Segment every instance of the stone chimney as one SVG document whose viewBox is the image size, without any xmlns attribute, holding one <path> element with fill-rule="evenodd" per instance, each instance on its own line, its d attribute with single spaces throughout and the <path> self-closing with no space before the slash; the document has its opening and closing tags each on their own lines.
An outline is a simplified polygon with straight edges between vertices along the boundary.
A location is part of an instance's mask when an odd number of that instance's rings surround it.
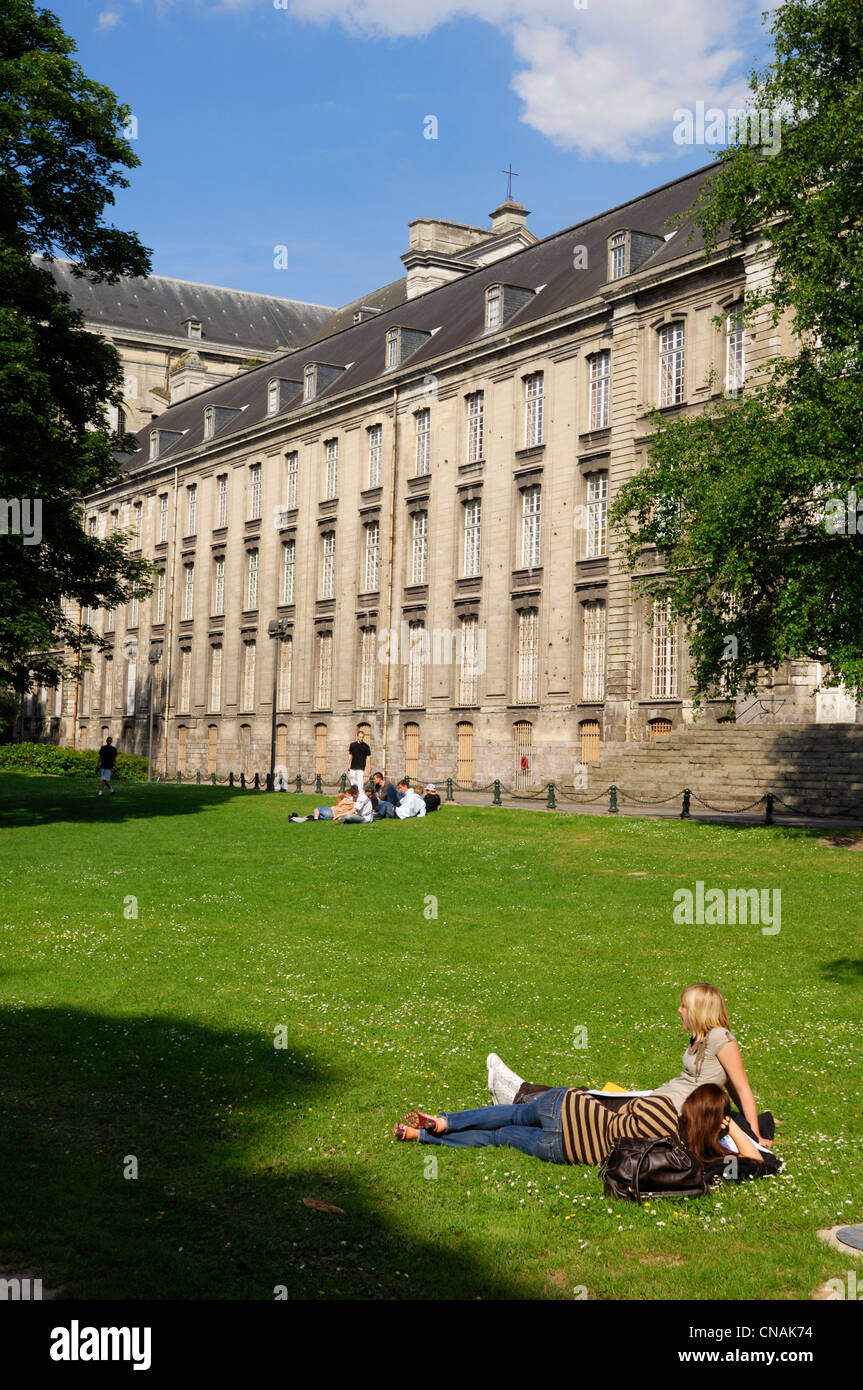
<svg viewBox="0 0 863 1390">
<path fill-rule="evenodd" d="M 526 228 L 527 209 L 515 202 L 505 202 L 491 214 L 491 228 L 483 228 L 442 219 L 418 218 L 409 223 L 410 239 L 409 249 L 401 258 L 407 270 L 406 294 L 409 299 L 457 279 L 479 266 L 534 242 L 536 238 Z M 495 242 L 509 240 L 509 245 L 497 247 Z"/>
</svg>

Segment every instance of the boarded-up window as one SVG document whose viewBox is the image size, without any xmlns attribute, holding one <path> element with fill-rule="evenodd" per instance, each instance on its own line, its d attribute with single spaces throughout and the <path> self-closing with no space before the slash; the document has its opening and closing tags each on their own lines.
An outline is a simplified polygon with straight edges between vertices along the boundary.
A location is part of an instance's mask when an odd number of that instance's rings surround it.
<svg viewBox="0 0 863 1390">
<path fill-rule="evenodd" d="M 600 755 L 600 724 L 598 720 L 587 720 L 580 723 L 581 746 L 581 764 L 597 761 Z"/>
<path fill-rule="evenodd" d="M 532 784 L 532 725 L 527 721 L 518 721 L 514 726 L 515 756 L 515 790 L 524 790 Z"/>
<path fill-rule="evenodd" d="M 211 724 L 208 729 L 207 760 L 207 770 L 208 774 L 215 773 L 217 769 L 218 747 L 218 727 Z"/>
<path fill-rule="evenodd" d="M 278 724 L 276 731 L 276 737 L 275 754 L 277 770 L 285 771 L 285 766 L 287 758 L 287 726 L 283 724 Z"/>
<path fill-rule="evenodd" d="M 181 773 L 185 773 L 187 766 L 187 735 L 188 731 L 186 726 L 180 726 L 178 730 L 178 739 L 177 770 Z"/>
<path fill-rule="evenodd" d="M 239 748 L 241 771 L 249 777 L 251 770 L 251 727 L 247 724 L 240 725 L 240 741 Z"/>
<path fill-rule="evenodd" d="M 412 780 L 418 779 L 419 771 L 419 725 L 415 723 L 407 723 L 404 728 L 405 760 L 405 776 Z"/>
<path fill-rule="evenodd" d="M 457 726 L 457 779 L 459 786 L 466 788 L 472 788 L 473 780 L 473 725 L 467 722 L 460 722 Z"/>
<path fill-rule="evenodd" d="M 315 727 L 315 773 L 323 778 L 327 775 L 327 725 L 318 723 Z"/>
<path fill-rule="evenodd" d="M 658 718 L 649 722 L 648 727 L 649 740 L 652 742 L 660 739 L 667 738 L 672 733 L 672 724 L 670 720 L 665 718 Z"/>
</svg>

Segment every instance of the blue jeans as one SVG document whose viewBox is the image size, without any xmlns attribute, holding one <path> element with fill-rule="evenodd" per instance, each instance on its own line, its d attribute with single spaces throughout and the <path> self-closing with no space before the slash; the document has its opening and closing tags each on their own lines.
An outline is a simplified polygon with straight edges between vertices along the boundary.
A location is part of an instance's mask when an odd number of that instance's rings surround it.
<svg viewBox="0 0 863 1390">
<path fill-rule="evenodd" d="M 391 802 L 385 801 L 380 801 L 378 809 L 374 814 L 375 819 L 391 818 L 395 818 L 395 807 Z"/>
<path fill-rule="evenodd" d="M 532 1156 L 555 1163 L 565 1163 L 562 1134 L 561 1113 L 564 1096 L 568 1088 L 560 1087 L 544 1092 L 532 1101 L 515 1106 L 493 1106 L 445 1114 L 448 1129 L 443 1135 L 435 1135 L 421 1129 L 419 1133 L 420 1142 L 458 1147 L 491 1145 L 513 1147 Z"/>
<path fill-rule="evenodd" d="M 334 820 L 333 811 L 332 807 L 320 807 L 315 809 L 318 811 L 318 819 L 323 820 Z"/>
</svg>

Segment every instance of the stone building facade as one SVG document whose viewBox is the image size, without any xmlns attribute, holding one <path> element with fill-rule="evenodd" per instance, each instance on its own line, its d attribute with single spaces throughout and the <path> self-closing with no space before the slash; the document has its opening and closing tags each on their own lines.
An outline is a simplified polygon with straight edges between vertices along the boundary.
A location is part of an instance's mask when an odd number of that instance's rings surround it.
<svg viewBox="0 0 863 1390">
<path fill-rule="evenodd" d="M 127 751 L 146 751 L 152 673 L 155 771 L 266 773 L 270 763 L 275 688 L 275 762 L 288 775 L 338 780 L 358 724 L 368 729 L 374 763 L 394 773 L 482 786 L 496 777 L 516 789 L 563 780 L 607 745 L 641 742 L 692 721 L 685 636 L 634 594 L 607 530 L 608 502 L 648 456 L 654 408 L 685 417 L 725 389 L 738 390 L 764 359 L 795 349 L 789 331 L 764 317 L 742 331 L 734 316 L 744 291 L 765 273 L 757 249 L 707 260 L 701 244 L 669 221 L 692 206 L 709 171 L 702 170 L 532 245 L 515 216 L 502 221 L 518 248 L 460 271 L 428 291 L 397 295 L 394 306 L 356 315 L 329 335 L 168 409 L 142 433 L 120 484 L 86 501 L 88 526 L 132 528 L 130 543 L 159 567 L 154 596 L 112 616 L 111 654 L 97 659 L 74 696 L 59 697 L 57 736 L 95 748 L 109 731 Z M 774 675 L 763 696 L 769 720 L 815 720 L 814 671 L 797 665 Z M 408 272 L 436 256 L 423 223 Z"/>
</svg>

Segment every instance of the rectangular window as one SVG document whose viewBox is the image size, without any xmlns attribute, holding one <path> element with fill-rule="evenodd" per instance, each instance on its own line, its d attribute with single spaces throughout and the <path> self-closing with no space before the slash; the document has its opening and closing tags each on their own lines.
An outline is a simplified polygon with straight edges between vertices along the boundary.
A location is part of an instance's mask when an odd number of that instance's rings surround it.
<svg viewBox="0 0 863 1390">
<path fill-rule="evenodd" d="M 251 465 L 249 470 L 250 486 L 250 493 L 249 520 L 256 520 L 260 518 L 261 512 L 262 464 L 256 463 Z"/>
<path fill-rule="evenodd" d="M 590 475 L 587 480 L 587 521 L 586 558 L 595 558 L 604 556 L 607 552 L 608 474 L 606 470 Z"/>
<path fill-rule="evenodd" d="M 661 407 L 679 404 L 684 400 L 684 370 L 685 328 L 682 322 L 663 326 L 660 333 L 659 376 L 659 402 Z"/>
<path fill-rule="evenodd" d="M 583 628 L 582 699 L 588 701 L 604 700 L 605 693 L 606 625 L 606 606 L 603 600 L 585 603 L 583 610 L 584 624 Z"/>
<path fill-rule="evenodd" d="M 375 520 L 367 524 L 364 529 L 365 537 L 364 567 L 363 586 L 364 592 L 377 592 L 379 584 L 379 543 L 380 531 L 379 522 Z"/>
<path fill-rule="evenodd" d="M 337 498 L 338 494 L 338 440 L 330 440 L 325 443 L 325 489 L 324 496 L 325 500 Z"/>
<path fill-rule="evenodd" d="M 160 494 L 159 499 L 159 528 L 158 537 L 160 543 L 166 542 L 168 538 L 168 494 Z"/>
<path fill-rule="evenodd" d="M 211 647 L 209 706 L 210 712 L 217 713 L 221 711 L 222 669 L 222 663 L 223 649 L 220 643 Z"/>
<path fill-rule="evenodd" d="M 279 640 L 278 677 L 277 701 L 279 710 L 286 711 L 291 708 L 292 688 L 292 638 L 288 636 Z"/>
<path fill-rule="evenodd" d="M 110 609 L 106 611 L 105 624 L 105 633 L 113 633 L 115 630 L 115 610 Z"/>
<path fill-rule="evenodd" d="M 248 552 L 247 567 L 247 610 L 257 609 L 258 605 L 259 550 L 253 549 Z"/>
<path fill-rule="evenodd" d="M 215 560 L 214 571 L 213 616 L 223 616 L 225 611 L 225 557 L 219 557 Z"/>
<path fill-rule="evenodd" d="M 142 544 L 143 528 L 143 503 L 139 501 L 134 504 L 133 515 L 133 548 L 140 548 Z"/>
<path fill-rule="evenodd" d="M 197 484 L 192 484 L 187 487 L 187 522 L 186 535 L 190 536 L 196 534 L 197 524 Z"/>
<path fill-rule="evenodd" d="M 268 386 L 268 403 L 267 410 L 270 415 L 277 413 L 279 403 L 279 386 L 278 382 L 271 382 Z"/>
<path fill-rule="evenodd" d="M 104 659 L 102 697 L 102 713 L 111 715 L 113 704 L 113 658 L 107 654 Z M 59 712 L 62 713 L 62 707 Z"/>
<path fill-rule="evenodd" d="M 298 451 L 291 451 L 286 455 L 287 474 L 286 497 L 286 508 L 290 510 L 297 507 L 298 471 Z"/>
<path fill-rule="evenodd" d="M 243 709 L 249 711 L 254 708 L 255 700 L 256 645 L 255 641 L 249 641 L 244 644 L 243 682 L 242 691 Z"/>
<path fill-rule="evenodd" d="M 373 708 L 376 704 L 376 678 L 378 666 L 377 659 L 377 633 L 374 626 L 361 631 L 359 704 L 361 708 Z"/>
<path fill-rule="evenodd" d="M 409 624 L 409 639 L 405 704 L 410 707 L 421 707 L 424 702 L 424 674 L 426 651 L 426 632 L 423 622 L 416 621 Z"/>
<path fill-rule="evenodd" d="M 180 653 L 180 674 L 179 707 L 180 712 L 188 713 L 190 709 L 191 697 L 191 661 L 192 655 L 190 647 L 183 647 Z"/>
<path fill-rule="evenodd" d="M 523 568 L 532 568 L 541 566 L 541 486 L 537 484 L 522 491 L 522 531 L 521 564 Z"/>
<path fill-rule="evenodd" d="M 282 594 L 281 601 L 283 605 L 293 604 L 295 600 L 295 556 L 296 544 L 293 538 L 283 544 Z"/>
<path fill-rule="evenodd" d="M 110 516 L 111 520 L 111 534 L 115 535 L 119 528 L 119 509 L 111 510 Z"/>
<path fill-rule="evenodd" d="M 463 705 L 476 705 L 478 698 L 478 621 L 474 615 L 463 619 L 461 623 L 461 658 L 458 685 L 458 704 Z"/>
<path fill-rule="evenodd" d="M 538 609 L 531 609 L 518 613 L 516 702 L 520 704 L 537 703 L 538 697 Z"/>
<path fill-rule="evenodd" d="M 525 414 L 524 447 L 528 448 L 540 445 L 543 440 L 544 373 L 538 372 L 525 378 Z"/>
<path fill-rule="evenodd" d="M 314 398 L 316 382 L 316 371 L 315 366 L 310 364 L 304 368 L 304 401 L 308 401 Z"/>
<path fill-rule="evenodd" d="M 184 620 L 189 620 L 193 618 L 194 614 L 194 593 L 195 567 L 194 563 L 190 563 L 185 566 L 184 603 L 183 616 Z"/>
<path fill-rule="evenodd" d="M 129 602 L 127 624 L 127 628 L 137 628 L 139 620 L 139 600 L 133 597 Z M 88 608 L 85 612 L 85 620 L 88 625 L 90 621 L 90 611 Z"/>
<path fill-rule="evenodd" d="M 478 498 L 465 504 L 464 511 L 464 577 L 476 576 L 480 574 L 481 546 L 481 502 Z"/>
<path fill-rule="evenodd" d="M 416 513 L 412 519 L 412 552 L 411 583 L 415 585 L 425 584 L 427 580 L 427 540 L 428 520 L 427 513 Z"/>
<path fill-rule="evenodd" d="M 329 532 L 322 535 L 322 549 L 320 599 L 332 599 L 334 595 L 335 543 L 335 532 Z"/>
<path fill-rule="evenodd" d="M 154 623 L 159 624 L 164 623 L 165 617 L 166 589 L 166 575 L 164 570 L 160 570 L 157 575 L 156 579 L 155 600 L 155 610 Z"/>
<path fill-rule="evenodd" d="M 590 408 L 589 417 L 591 430 L 606 428 L 610 423 L 610 352 L 606 351 L 595 355 L 590 362 Z"/>
<path fill-rule="evenodd" d="M 677 677 L 677 652 L 676 633 L 670 610 L 670 599 L 655 601 L 653 607 L 652 656 L 652 698 L 672 698 L 676 695 Z"/>
<path fill-rule="evenodd" d="M 726 392 L 735 392 L 742 387 L 744 378 L 744 328 L 742 318 L 743 303 L 739 302 L 731 306 L 726 322 Z"/>
<path fill-rule="evenodd" d="M 386 339 L 386 366 L 388 370 L 394 368 L 398 365 L 399 353 L 399 329 L 392 329 L 387 332 Z"/>
<path fill-rule="evenodd" d="M 379 423 L 368 428 L 368 487 L 373 488 L 381 485 L 382 475 L 382 427 Z"/>
<path fill-rule="evenodd" d="M 422 476 L 429 474 L 430 470 L 430 409 L 423 409 L 415 413 L 415 475 Z"/>
<path fill-rule="evenodd" d="M 484 392 L 478 391 L 467 396 L 467 463 L 476 462 L 483 459 L 484 438 Z"/>
<path fill-rule="evenodd" d="M 218 475 L 217 482 L 217 528 L 223 528 L 227 526 L 228 516 L 228 474 Z"/>
<path fill-rule="evenodd" d="M 130 660 L 127 664 L 127 678 L 125 708 L 125 712 L 127 716 L 136 714 L 137 672 L 137 661 Z"/>
<path fill-rule="evenodd" d="M 332 647 L 333 637 L 332 633 L 321 633 L 318 639 L 317 708 L 329 708 L 331 704 L 332 674 Z"/>
</svg>

